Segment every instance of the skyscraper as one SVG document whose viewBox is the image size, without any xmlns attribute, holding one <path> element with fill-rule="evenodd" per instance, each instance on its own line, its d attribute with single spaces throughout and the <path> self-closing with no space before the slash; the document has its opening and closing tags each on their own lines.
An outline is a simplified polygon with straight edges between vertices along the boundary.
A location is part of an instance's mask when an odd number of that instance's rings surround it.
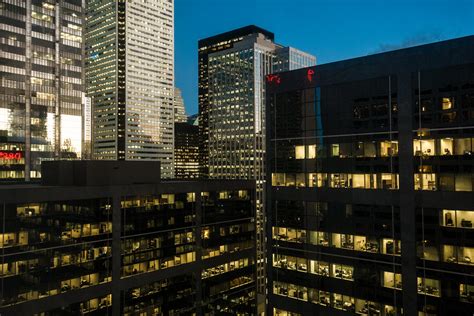
<svg viewBox="0 0 474 316">
<path fill-rule="evenodd" d="M 83 50 L 82 35 L 84 2 L 80 0 L 48 1 L 27 1 L 3 1 L 0 5 L 0 26 L 2 30 L 0 34 L 0 179 L 28 179 L 40 177 L 40 165 L 42 160 L 59 159 L 81 159 L 83 148 L 82 118 L 83 76 L 82 54 Z"/>
<path fill-rule="evenodd" d="M 265 223 L 263 211 L 265 172 L 264 168 L 265 154 L 265 76 L 274 71 L 274 65 L 278 65 L 279 70 L 289 70 L 290 65 L 296 68 L 296 61 L 300 67 L 315 65 L 315 57 L 305 53 L 306 58 L 295 58 L 296 52 L 301 56 L 304 52 L 284 47 L 274 43 L 274 34 L 255 26 L 248 26 L 243 28 L 218 35 L 199 41 L 199 110 L 201 146 L 201 170 L 211 178 L 226 179 L 252 179 L 257 181 L 257 248 L 258 284 L 260 293 L 265 293 L 265 262 L 264 229 Z"/>
<path fill-rule="evenodd" d="M 198 68 L 199 73 L 198 82 L 198 86 L 199 100 L 198 98 L 199 114 L 200 144 L 200 173 L 202 177 L 208 177 L 209 173 L 209 113 L 210 109 L 209 90 L 209 70 L 208 63 L 210 54 L 231 48 L 237 43 L 243 40 L 245 36 L 253 34 L 260 33 L 272 42 L 274 38 L 274 34 L 255 26 L 248 26 L 242 28 L 200 40 L 198 43 Z"/>
<path fill-rule="evenodd" d="M 186 115 L 186 114 L 184 102 L 181 91 L 180 89 L 175 87 L 174 96 L 174 122 L 177 123 L 181 123 L 189 121 Z"/>
<path fill-rule="evenodd" d="M 175 145 L 174 149 L 175 153 L 175 178 L 182 179 L 199 178 L 199 127 L 189 122 L 175 122 Z"/>
<path fill-rule="evenodd" d="M 173 120 L 174 100 L 174 0 L 158 1 L 137 0 L 133 1 L 92 0 L 88 2 L 86 30 L 86 91 L 92 102 L 94 137 L 93 154 L 96 159 L 141 160 L 161 160 L 162 175 L 166 177 L 173 177 L 173 158 L 174 124 Z"/>
<path fill-rule="evenodd" d="M 474 128 L 474 36 L 462 38 L 342 61 L 283 73 L 275 77 L 268 77 L 267 92 L 267 217 L 269 230 L 267 234 L 269 314 L 282 315 L 378 315 L 385 316 L 402 315 L 472 315 L 474 299 L 474 193 Z"/>
</svg>

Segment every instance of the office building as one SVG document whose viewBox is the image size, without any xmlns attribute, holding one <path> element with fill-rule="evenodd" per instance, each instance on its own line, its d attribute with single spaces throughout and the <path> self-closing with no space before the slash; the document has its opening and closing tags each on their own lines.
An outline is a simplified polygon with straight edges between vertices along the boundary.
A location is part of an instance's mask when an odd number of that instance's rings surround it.
<svg viewBox="0 0 474 316">
<path fill-rule="evenodd" d="M 175 125 L 175 167 L 175 179 L 186 179 L 199 178 L 199 127 L 191 123 L 192 119 L 188 122 L 176 122 Z"/>
<path fill-rule="evenodd" d="M 474 36 L 440 42 L 282 73 L 267 77 L 267 168 L 269 181 L 267 182 L 268 262 L 270 266 L 268 276 L 268 313 L 278 315 L 401 315 L 452 315 L 471 315 L 474 308 L 474 229 L 473 159 L 474 133 Z"/>
<path fill-rule="evenodd" d="M 259 88 L 264 95 L 261 83 L 263 76 L 271 72 L 286 71 L 316 65 L 316 57 L 291 47 L 284 47 L 274 43 L 274 34 L 268 31 L 253 25 L 240 28 L 200 40 L 198 44 L 199 74 L 198 81 L 200 128 L 200 171 L 202 178 L 210 175 L 209 166 L 210 148 L 209 150 L 210 130 L 209 123 L 211 107 L 210 88 L 216 88 L 216 84 L 210 82 L 209 60 L 212 54 L 216 58 L 218 53 L 222 52 L 221 58 L 226 58 L 226 52 L 237 52 L 242 49 L 247 54 L 241 56 L 235 55 L 235 60 L 242 58 L 242 63 L 234 64 L 235 78 L 229 78 L 233 74 L 227 71 L 228 79 L 249 79 L 248 85 L 245 89 Z M 264 55 L 264 60 L 258 60 L 249 68 L 248 62 L 253 60 L 253 55 L 258 53 Z M 231 90 L 231 86 L 240 84 L 239 80 L 233 80 L 226 83 L 220 82 L 220 87 L 228 85 Z M 257 101 L 252 100 L 251 105 L 261 102 L 262 95 L 257 95 Z M 252 69 L 259 70 L 259 66 L 263 67 L 261 73 L 252 74 Z M 251 87 L 254 79 L 256 87 Z M 252 99 L 251 95 L 244 98 Z M 219 64 L 214 61 L 216 68 Z M 233 62 L 229 58 L 229 63 Z M 262 52 L 258 51 L 263 48 Z"/>
<path fill-rule="evenodd" d="M 85 314 L 108 315 L 255 315 L 255 185 L 253 181 L 238 180 L 178 181 L 160 181 L 159 162 L 110 161 L 43 162 L 43 184 L 21 184 L 0 186 L 0 205 L 3 225 L 0 234 L 1 260 L 0 279 L 0 314 L 5 315 L 72 315 Z"/>
<path fill-rule="evenodd" d="M 282 47 L 277 49 L 275 53 L 275 57 L 273 62 L 273 66 L 272 73 L 276 73 L 285 71 L 289 71 L 307 67 L 316 65 L 316 57 L 312 55 L 297 49 L 293 47 Z"/>
<path fill-rule="evenodd" d="M 315 58 L 298 50 L 279 45 L 274 42 L 274 34 L 255 26 L 249 26 L 207 38 L 199 41 L 199 110 L 201 169 L 205 177 L 221 179 L 253 179 L 257 181 L 257 255 L 259 292 L 265 294 L 265 251 L 264 214 L 263 210 L 265 171 L 264 167 L 265 155 L 265 76 L 273 72 L 274 67 L 285 70 L 315 65 Z M 304 54 L 305 58 L 298 58 Z"/>
<path fill-rule="evenodd" d="M 93 155 L 95 159 L 106 160 L 140 160 L 161 161 L 163 177 L 173 177 L 174 105 L 174 4 L 172 0 L 160 1 L 152 1 L 140 0 L 134 1 L 90 0 L 87 5 L 86 38 L 86 95 L 91 98 L 93 113 L 93 130 L 94 134 Z"/>
<path fill-rule="evenodd" d="M 176 123 L 180 123 L 187 122 L 188 119 L 187 119 L 184 102 L 181 91 L 179 88 L 175 88 L 174 93 L 175 96 L 174 101 L 174 122 Z"/>
<path fill-rule="evenodd" d="M 83 75 L 82 52 L 83 52 L 82 33 L 84 18 L 84 3 L 80 0 L 48 1 L 3 1 L 0 5 L 0 26 L 2 30 L 0 37 L 0 180 L 29 180 L 41 177 L 40 166 L 42 160 L 63 159 L 80 159 L 83 151 L 82 117 Z"/>
<path fill-rule="evenodd" d="M 255 26 L 249 26 L 204 39 L 198 41 L 198 96 L 200 141 L 200 169 L 201 177 L 209 177 L 209 113 L 210 109 L 209 90 L 209 55 L 214 53 L 232 48 L 237 43 L 241 42 L 246 36 L 259 33 L 271 41 L 273 41 L 274 37 L 273 33 L 267 31 Z"/>
</svg>

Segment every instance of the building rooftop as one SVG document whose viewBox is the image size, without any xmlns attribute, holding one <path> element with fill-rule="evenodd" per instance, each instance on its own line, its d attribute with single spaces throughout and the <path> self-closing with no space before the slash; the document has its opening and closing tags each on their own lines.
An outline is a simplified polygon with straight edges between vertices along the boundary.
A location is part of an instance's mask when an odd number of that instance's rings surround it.
<svg viewBox="0 0 474 316">
<path fill-rule="evenodd" d="M 238 37 L 245 36 L 250 34 L 259 33 L 263 34 L 269 39 L 273 41 L 274 39 L 274 33 L 266 30 L 255 25 L 249 25 L 244 27 L 236 29 L 226 32 L 209 37 L 199 40 L 198 45 L 199 48 L 206 46 L 215 44 L 221 41 L 223 41 Z"/>
</svg>

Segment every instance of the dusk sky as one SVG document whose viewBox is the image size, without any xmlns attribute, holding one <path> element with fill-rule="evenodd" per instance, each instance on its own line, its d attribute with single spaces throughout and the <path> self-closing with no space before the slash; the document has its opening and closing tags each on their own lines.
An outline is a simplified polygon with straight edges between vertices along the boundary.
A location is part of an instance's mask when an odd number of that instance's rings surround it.
<svg viewBox="0 0 474 316">
<path fill-rule="evenodd" d="M 474 0 L 175 0 L 175 44 L 176 86 L 182 89 L 188 115 L 198 113 L 197 96 L 198 67 L 197 62 L 197 44 L 198 40 L 250 24 L 254 24 L 273 32 L 277 43 L 297 48 L 315 55 L 319 64 L 366 55 L 381 51 L 470 35 L 474 35 Z"/>
</svg>

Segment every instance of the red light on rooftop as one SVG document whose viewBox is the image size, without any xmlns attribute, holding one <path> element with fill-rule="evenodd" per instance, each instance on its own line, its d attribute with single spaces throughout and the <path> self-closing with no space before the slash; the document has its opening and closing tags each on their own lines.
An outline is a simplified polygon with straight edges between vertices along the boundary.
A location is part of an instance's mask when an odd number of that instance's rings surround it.
<svg viewBox="0 0 474 316">
<path fill-rule="evenodd" d="M 268 84 L 269 83 L 274 83 L 279 84 L 281 83 L 281 79 L 279 75 L 273 75 L 271 74 L 266 76 Z"/>
<path fill-rule="evenodd" d="M 312 82 L 313 76 L 315 72 L 313 71 L 315 70 L 309 69 L 308 68 L 307 74 L 307 78 L 309 82 Z"/>
</svg>

